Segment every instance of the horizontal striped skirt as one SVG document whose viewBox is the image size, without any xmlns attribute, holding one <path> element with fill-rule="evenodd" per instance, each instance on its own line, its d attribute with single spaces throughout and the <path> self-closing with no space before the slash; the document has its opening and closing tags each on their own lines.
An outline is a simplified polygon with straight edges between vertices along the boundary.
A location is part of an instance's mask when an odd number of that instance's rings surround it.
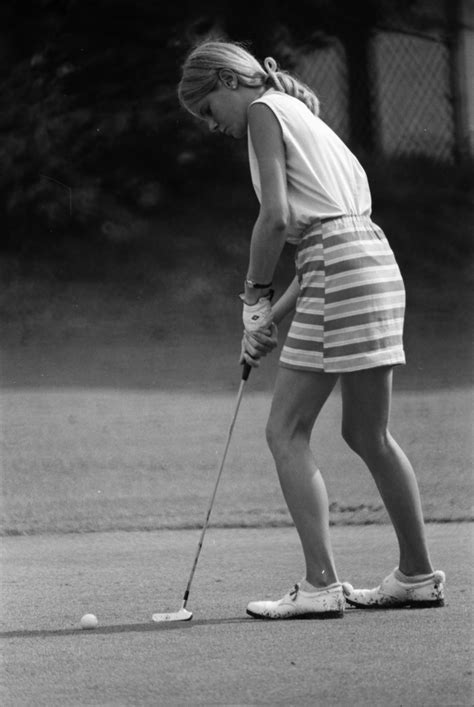
<svg viewBox="0 0 474 707">
<path fill-rule="evenodd" d="M 295 369 L 340 373 L 405 363 L 403 344 L 403 330 L 405 306 L 405 291 L 403 281 L 393 253 L 382 230 L 371 221 L 370 217 L 345 216 L 325 222 L 317 222 L 304 233 L 296 251 L 296 271 L 300 286 L 296 309 L 280 358 L 280 365 Z"/>
</svg>

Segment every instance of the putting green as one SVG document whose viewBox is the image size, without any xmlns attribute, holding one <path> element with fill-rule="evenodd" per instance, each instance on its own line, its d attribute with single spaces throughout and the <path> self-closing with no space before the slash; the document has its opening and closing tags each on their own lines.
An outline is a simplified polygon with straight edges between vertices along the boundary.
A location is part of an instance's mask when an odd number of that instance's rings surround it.
<svg viewBox="0 0 474 707">
<path fill-rule="evenodd" d="M 295 531 L 289 528 L 209 530 L 191 593 L 189 607 L 194 613 L 193 621 L 169 624 L 153 624 L 151 613 L 178 610 L 198 539 L 197 531 L 124 532 L 2 538 L 2 599 L 0 616 L 2 645 L 2 704 L 6 707 L 84 705 L 316 705 L 350 706 L 383 705 L 389 707 L 439 705 L 471 706 L 472 696 L 470 637 L 472 594 L 468 571 L 472 527 L 466 524 L 430 524 L 427 530 L 434 564 L 446 571 L 448 582 L 447 607 L 437 609 L 364 612 L 350 609 L 342 621 L 260 622 L 244 616 L 247 602 L 252 599 L 281 596 L 302 574 L 302 560 Z M 389 526 L 333 527 L 333 545 L 341 579 L 372 585 L 391 569 L 397 562 L 395 536 Z M 100 628 L 82 632 L 78 621 L 85 612 L 97 614 Z"/>
</svg>

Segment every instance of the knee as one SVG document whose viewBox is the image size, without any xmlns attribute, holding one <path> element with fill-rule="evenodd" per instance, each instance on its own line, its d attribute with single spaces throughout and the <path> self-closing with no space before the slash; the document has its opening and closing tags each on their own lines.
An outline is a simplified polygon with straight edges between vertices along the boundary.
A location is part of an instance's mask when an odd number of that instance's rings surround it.
<svg viewBox="0 0 474 707">
<path fill-rule="evenodd" d="M 282 418 L 277 416 L 270 416 L 266 428 L 266 438 L 268 446 L 276 462 L 283 462 L 292 455 L 294 443 L 298 436 L 297 431 L 290 421 L 286 421 Z"/>
<path fill-rule="evenodd" d="M 284 433 L 284 426 L 278 420 L 271 416 L 270 417 L 267 423 L 265 432 L 266 434 L 266 441 L 271 452 L 274 457 L 281 456 L 285 448 Z"/>
<path fill-rule="evenodd" d="M 342 436 L 344 440 L 353 451 L 365 461 L 369 460 L 384 453 L 388 443 L 388 434 L 387 430 L 372 429 L 360 424 L 343 424 L 342 431 Z"/>
<path fill-rule="evenodd" d="M 348 425 L 343 422 L 341 431 L 343 439 L 350 448 L 350 449 L 358 454 L 361 447 L 361 435 L 354 425 Z"/>
</svg>

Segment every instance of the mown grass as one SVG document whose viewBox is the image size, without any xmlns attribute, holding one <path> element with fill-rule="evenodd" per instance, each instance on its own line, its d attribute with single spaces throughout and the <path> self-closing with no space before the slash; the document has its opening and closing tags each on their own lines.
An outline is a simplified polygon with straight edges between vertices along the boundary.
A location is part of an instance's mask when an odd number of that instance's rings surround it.
<svg viewBox="0 0 474 707">
<path fill-rule="evenodd" d="M 202 523 L 218 469 L 234 405 L 234 391 L 214 395 L 208 391 L 131 391 L 93 388 L 47 389 L 5 390 L 2 399 L 2 533 L 81 532 L 118 529 L 175 528 L 197 527 Z M 401 392 L 395 396 L 392 427 L 418 470 L 427 520 L 449 521 L 469 519 L 471 495 L 470 394 L 459 390 L 414 393 Z M 264 426 L 270 403 L 270 394 L 253 392 L 249 380 L 213 515 L 213 522 L 220 526 L 286 525 L 290 522 L 264 440 Z M 388 521 L 375 488 L 361 461 L 348 451 L 339 435 L 340 401 L 337 391 L 329 402 L 314 434 L 314 449 L 327 482 L 331 501 L 331 517 L 333 523 L 366 523 Z"/>
</svg>

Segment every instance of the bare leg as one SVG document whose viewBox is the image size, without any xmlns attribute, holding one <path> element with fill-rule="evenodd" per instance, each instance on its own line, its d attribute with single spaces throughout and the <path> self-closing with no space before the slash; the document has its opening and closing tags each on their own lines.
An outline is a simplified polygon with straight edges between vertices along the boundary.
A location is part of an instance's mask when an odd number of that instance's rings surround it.
<svg viewBox="0 0 474 707">
<path fill-rule="evenodd" d="M 404 453 L 388 431 L 392 384 L 392 368 L 384 367 L 341 375 L 341 383 L 343 402 L 343 437 L 352 449 L 365 461 L 371 472 L 393 524 L 398 540 L 400 551 L 399 569 L 406 575 L 413 575 L 429 573 L 433 571 L 427 548 L 422 510 L 418 486 L 412 466 Z"/>
<path fill-rule="evenodd" d="M 337 381 L 337 375 L 299 371 L 280 367 L 277 378 L 270 416 L 267 427 L 267 439 L 276 464 L 281 488 L 301 541 L 306 564 L 306 580 L 315 587 L 324 587 L 338 581 L 333 558 L 329 534 L 329 514 L 327 493 L 323 479 L 317 467 L 310 448 L 311 433 L 317 417 Z"/>
</svg>

